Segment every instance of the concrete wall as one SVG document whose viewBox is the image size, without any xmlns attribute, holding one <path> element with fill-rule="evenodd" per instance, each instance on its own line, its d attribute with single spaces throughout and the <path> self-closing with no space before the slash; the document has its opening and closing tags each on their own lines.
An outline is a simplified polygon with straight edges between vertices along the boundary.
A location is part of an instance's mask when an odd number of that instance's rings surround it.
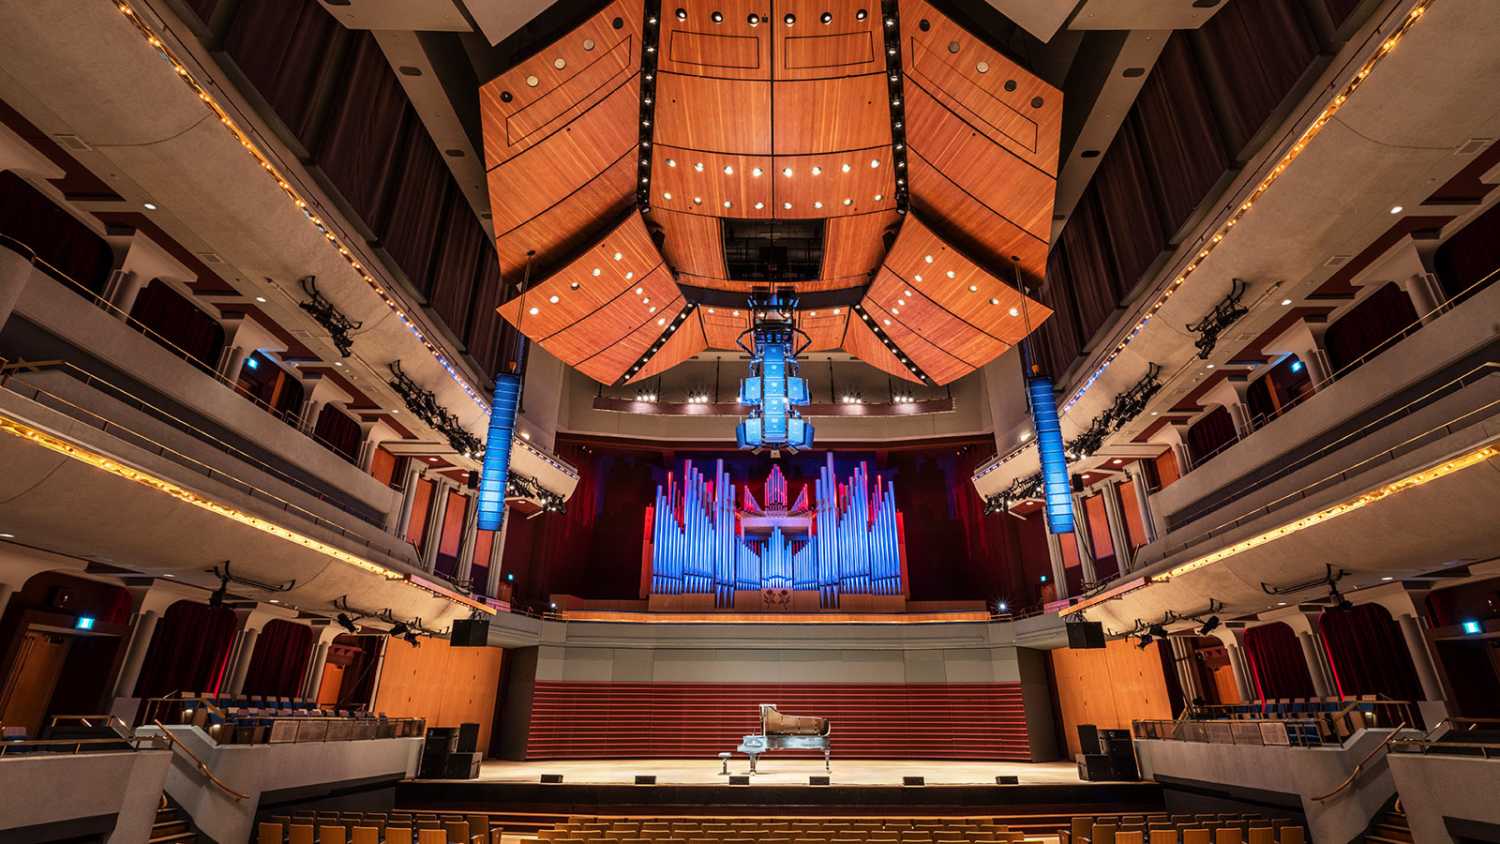
<svg viewBox="0 0 1500 844">
<path fill-rule="evenodd" d="M 186 810 L 200 830 L 216 842 L 250 841 L 254 819 L 263 795 L 297 789 L 327 790 L 343 786 L 409 778 L 416 773 L 423 739 L 414 738 L 262 745 L 216 745 L 198 727 L 170 726 L 166 728 L 179 739 L 228 787 L 248 797 L 238 801 L 209 785 L 195 767 L 180 754 L 173 754 L 171 768 L 166 775 L 166 792 Z M 157 733 L 155 726 L 140 729 L 143 734 Z"/>
<path fill-rule="evenodd" d="M 8 756 L 0 763 L 0 840 L 8 839 L 4 831 L 102 816 L 113 816 L 114 830 L 108 839 L 111 844 L 137 844 L 148 840 L 171 762 L 171 754 L 166 750 L 68 755 Z"/>
<path fill-rule="evenodd" d="M 1425 844 L 1444 844 L 1455 841 L 1446 828 L 1445 818 L 1473 821 L 1500 827 L 1500 759 L 1491 759 L 1397 753 L 1386 758 L 1415 841 Z"/>
<path fill-rule="evenodd" d="M 1299 802 L 1307 819 L 1310 841 L 1343 843 L 1362 833 L 1396 790 L 1383 753 L 1370 762 L 1353 786 L 1324 803 L 1311 799 L 1335 790 L 1364 758 L 1389 735 L 1390 730 L 1362 730 L 1340 747 L 1308 748 L 1273 747 L 1148 740 L 1134 741 L 1142 776 L 1165 783 L 1179 782 L 1189 787 L 1224 789 L 1232 795 L 1235 789 L 1285 795 Z"/>
</svg>

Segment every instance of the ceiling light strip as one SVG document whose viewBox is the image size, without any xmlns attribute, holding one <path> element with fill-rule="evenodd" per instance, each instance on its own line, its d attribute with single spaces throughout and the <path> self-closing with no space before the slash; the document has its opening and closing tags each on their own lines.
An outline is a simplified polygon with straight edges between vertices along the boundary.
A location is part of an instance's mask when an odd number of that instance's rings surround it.
<svg viewBox="0 0 1500 844">
<path fill-rule="evenodd" d="M 1273 185 L 1365 81 L 1377 65 L 1387 57 L 1436 0 L 1418 0 L 1394 31 L 1383 40 L 1376 52 L 1325 107 L 1270 171 L 1209 238 L 1125 336 L 1064 404 L 1061 410 L 1064 415 L 1076 404 L 1173 295 L 1228 235 L 1232 228 L 1246 215 L 1265 192 Z"/>
<path fill-rule="evenodd" d="M 388 286 L 374 277 L 348 246 L 341 242 L 330 226 L 311 210 L 311 204 L 274 165 L 269 157 L 203 85 L 199 83 L 187 66 L 143 20 L 129 3 L 113 2 L 115 6 L 137 29 L 153 49 L 172 66 L 177 75 L 196 95 L 291 200 L 296 207 L 319 231 L 332 247 L 336 249 L 349 265 L 398 317 L 407 330 L 421 342 L 453 380 L 480 409 L 488 413 L 488 404 L 477 390 L 460 373 L 447 354 L 428 338 L 408 314 L 409 309 L 392 296 Z"/>
<path fill-rule="evenodd" d="M 636 375 L 665 345 L 680 326 L 696 309 L 698 303 L 688 302 L 684 306 L 659 336 L 627 371 L 614 383 L 616 387 L 632 381 Z"/>
<path fill-rule="evenodd" d="M 645 0 L 641 61 L 640 94 L 639 157 L 636 196 L 637 209 L 642 213 L 648 213 L 650 209 L 651 195 L 650 191 L 652 148 L 654 136 L 657 63 L 660 34 L 660 0 Z"/>
<path fill-rule="evenodd" d="M 909 208 L 909 193 L 906 175 L 907 169 L 906 139 L 904 121 L 904 97 L 899 9 L 898 0 L 882 0 L 882 24 L 886 57 L 887 94 L 889 103 L 892 138 L 893 176 L 895 183 L 894 199 L 898 214 L 905 215 Z"/>
<path fill-rule="evenodd" d="M 917 365 L 911 355 L 903 351 L 883 329 L 861 304 L 856 304 L 851 307 L 855 313 L 874 334 L 884 347 L 921 382 L 930 386 L 933 382 Z"/>
<path fill-rule="evenodd" d="M 406 573 L 384 566 L 248 513 L 205 497 L 172 482 L 71 443 L 12 418 L 0 415 L 0 430 L 116 476 L 151 488 L 184 502 L 322 554 L 349 565 L 394 581 L 407 581 Z"/>
<path fill-rule="evenodd" d="M 1153 581 L 1167 580 L 1184 575 L 1362 508 L 1401 493 L 1482 463 L 1500 455 L 1500 449 L 1492 445 L 1483 447 L 1396 480 L 1364 494 L 1334 505 L 1177 566 L 1160 575 L 1152 575 Z"/>
</svg>

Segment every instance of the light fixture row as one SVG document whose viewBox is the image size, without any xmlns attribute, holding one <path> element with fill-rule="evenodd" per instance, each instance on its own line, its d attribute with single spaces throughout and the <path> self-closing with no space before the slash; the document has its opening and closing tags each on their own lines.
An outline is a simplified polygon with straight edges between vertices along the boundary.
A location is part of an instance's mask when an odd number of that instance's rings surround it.
<svg viewBox="0 0 1500 844">
<path fill-rule="evenodd" d="M 924 383 L 932 383 L 927 375 L 897 346 L 884 329 L 885 326 L 891 326 L 891 321 L 887 319 L 877 322 L 861 304 L 855 304 L 853 308 L 854 313 L 861 318 L 868 328 L 874 333 L 877 338 L 897 359 L 904 366 L 917 378 Z"/>
<path fill-rule="evenodd" d="M 656 320 L 657 326 L 664 329 L 660 335 L 616 383 L 622 384 L 632 379 L 654 356 L 662 348 L 675 332 L 694 311 L 698 307 L 697 303 L 688 302 L 669 323 L 667 317 L 661 317 Z"/>
</svg>

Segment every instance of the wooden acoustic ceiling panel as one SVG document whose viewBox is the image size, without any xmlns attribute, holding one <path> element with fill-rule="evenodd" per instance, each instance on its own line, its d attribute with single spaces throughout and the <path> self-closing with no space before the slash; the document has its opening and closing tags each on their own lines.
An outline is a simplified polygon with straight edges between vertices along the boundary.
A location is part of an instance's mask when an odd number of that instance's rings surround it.
<svg viewBox="0 0 1500 844">
<path fill-rule="evenodd" d="M 990 264 L 1009 266 L 1015 257 L 1024 276 L 1035 283 L 1044 277 L 1051 230 L 1063 106 L 1061 93 L 967 31 L 924 0 L 901 0 L 900 6 L 911 205 L 956 244 Z"/>
<path fill-rule="evenodd" d="M 626 383 L 638 382 L 655 376 L 707 350 L 708 345 L 700 317 L 701 309 L 697 309 L 695 313 L 689 316 L 639 371 L 633 374 L 627 373 L 625 379 Z"/>
<path fill-rule="evenodd" d="M 885 345 L 864 320 L 851 316 L 847 323 L 842 348 L 859 359 L 891 375 L 916 383 L 920 383 L 897 354 Z"/>
<path fill-rule="evenodd" d="M 808 351 L 817 352 L 837 350 L 842 347 L 850 312 L 848 307 L 833 307 L 818 309 L 807 309 L 799 311 L 796 318 L 796 324 L 805 333 L 809 342 Z"/>
<path fill-rule="evenodd" d="M 1021 293 L 942 240 L 915 215 L 908 218 L 861 304 L 881 329 L 936 383 L 947 383 L 986 364 L 1020 342 L 1026 334 L 1050 316 L 1050 310 Z"/>
<path fill-rule="evenodd" d="M 630 214 L 605 236 L 553 274 L 500 306 L 500 315 L 559 359 L 604 383 L 614 383 L 661 336 L 685 303 L 671 272 L 656 249 L 639 215 Z"/>
<path fill-rule="evenodd" d="M 480 102 L 489 195 L 503 279 L 510 284 L 524 276 L 528 260 L 545 270 L 587 244 L 604 221 L 614 219 L 633 203 L 643 8 L 641 0 L 614 0 L 574 30 L 481 87 Z"/>
</svg>

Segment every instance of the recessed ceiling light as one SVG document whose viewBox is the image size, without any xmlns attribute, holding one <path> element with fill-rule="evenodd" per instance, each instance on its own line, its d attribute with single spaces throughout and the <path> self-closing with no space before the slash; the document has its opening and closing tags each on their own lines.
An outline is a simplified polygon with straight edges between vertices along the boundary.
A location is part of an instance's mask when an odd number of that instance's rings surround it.
<svg viewBox="0 0 1500 844">
<path fill-rule="evenodd" d="M 872 159 L 868 165 L 873 169 L 877 169 L 880 165 L 880 159 Z"/>
<path fill-rule="evenodd" d="M 636 295 L 643 295 L 644 291 L 643 287 L 638 287 L 634 290 Z"/>
<path fill-rule="evenodd" d="M 267 601 L 272 604 L 280 604 L 280 600 L 278 599 L 272 598 Z"/>
<path fill-rule="evenodd" d="M 891 313 L 894 315 L 899 315 L 900 313 L 899 309 L 897 308 L 891 308 Z"/>
<path fill-rule="evenodd" d="M 633 271 L 628 271 L 625 275 L 625 280 L 629 281 L 633 279 L 634 275 Z"/>
<path fill-rule="evenodd" d="M 792 177 L 794 173 L 793 168 L 789 167 L 785 167 L 782 171 L 783 176 L 788 178 Z"/>
<path fill-rule="evenodd" d="M 791 202 L 783 202 L 783 206 L 785 210 L 791 210 L 793 206 Z"/>
<path fill-rule="evenodd" d="M 956 272 L 952 270 L 946 271 L 946 276 L 951 279 L 954 279 L 956 276 Z"/>
<path fill-rule="evenodd" d="M 724 174 L 729 175 L 733 175 L 734 169 L 732 165 L 725 165 L 723 169 Z"/>
<path fill-rule="evenodd" d="M 578 282 L 575 281 L 570 284 L 570 289 L 574 290 L 578 290 L 582 285 Z"/>
<path fill-rule="evenodd" d="M 623 256 L 622 252 L 617 251 L 613 254 L 613 258 L 616 262 L 622 260 Z"/>
<path fill-rule="evenodd" d="M 725 200 L 723 203 L 723 207 L 727 209 L 732 207 L 732 202 L 729 200 Z"/>
<path fill-rule="evenodd" d="M 650 297 L 643 297 L 642 299 L 642 303 L 645 304 L 649 304 L 651 300 L 650 301 Z"/>
<path fill-rule="evenodd" d="M 907 290 L 903 290 L 903 295 L 909 297 L 913 295 L 909 289 Z"/>
<path fill-rule="evenodd" d="M 1159 415 L 1159 411 L 1152 411 L 1150 415 L 1153 417 L 1155 417 Z"/>
<path fill-rule="evenodd" d="M 534 306 L 529 309 L 529 313 L 532 315 L 536 315 L 539 314 L 539 308 Z"/>
<path fill-rule="evenodd" d="M 760 210 L 764 208 L 764 202 L 757 201 L 754 205 L 755 210 Z"/>
<path fill-rule="evenodd" d="M 521 431 L 521 437 L 526 441 L 531 441 L 531 434 L 527 431 Z"/>
<path fill-rule="evenodd" d="M 666 160 L 666 164 L 670 167 L 676 167 L 677 163 L 675 159 L 669 158 Z"/>
<path fill-rule="evenodd" d="M 549 302 L 555 304 L 559 302 L 561 298 L 555 294 L 549 297 Z"/>
<path fill-rule="evenodd" d="M 654 313 L 659 309 L 655 306 L 652 306 L 648 309 L 648 313 Z"/>
<path fill-rule="evenodd" d="M 663 192 L 662 196 L 664 200 L 670 201 L 672 198 L 672 194 L 669 192 Z"/>
<path fill-rule="evenodd" d="M 906 302 L 905 299 L 898 299 L 898 305 L 903 306 L 905 306 Z"/>
<path fill-rule="evenodd" d="M 814 209 L 820 209 L 823 207 L 823 203 L 819 200 L 814 202 Z"/>
<path fill-rule="evenodd" d="M 925 263 L 929 264 L 933 263 L 934 260 L 932 255 L 929 254 L 924 256 Z"/>
<path fill-rule="evenodd" d="M 266 303 L 267 301 L 266 297 L 262 296 L 256 296 L 255 301 L 259 303 Z"/>
<path fill-rule="evenodd" d="M 1009 316 L 1014 317 L 1019 317 L 1020 313 L 1019 309 L 1015 307 L 1011 307 L 1008 312 Z"/>
<path fill-rule="evenodd" d="M 438 458 L 434 457 L 427 457 L 428 461 L 432 463 L 436 463 L 438 462 Z"/>
<path fill-rule="evenodd" d="M 1394 578 L 1390 576 L 1384 576 L 1380 579 L 1384 582 L 1389 582 L 1393 580 Z"/>
<path fill-rule="evenodd" d="M 879 202 L 883 200 L 883 194 L 874 194 L 874 201 Z"/>
<path fill-rule="evenodd" d="M 658 326 L 662 326 L 666 324 L 666 320 L 663 316 L 663 318 L 659 318 L 657 322 Z"/>
<path fill-rule="evenodd" d="M 889 326 L 892 322 L 888 319 L 884 319 L 883 322 L 884 325 Z"/>
<path fill-rule="evenodd" d="M 754 167 L 751 172 L 752 176 L 757 178 L 763 175 L 763 170 L 759 167 Z"/>
<path fill-rule="evenodd" d="M 1206 368 L 1210 370 L 1214 369 L 1216 365 L 1212 363 L 1208 363 Z"/>
<path fill-rule="evenodd" d="M 814 165 L 811 169 L 811 174 L 815 176 L 821 175 L 822 171 L 822 167 Z"/>
<path fill-rule="evenodd" d="M 335 361 L 334 364 L 335 367 L 342 367 L 343 365 L 344 364 L 340 361 Z"/>
<path fill-rule="evenodd" d="M 832 312 L 835 316 L 841 314 L 841 309 L 839 308 L 834 308 Z"/>
<path fill-rule="evenodd" d="M 1390 214 L 1397 214 L 1401 213 L 1404 209 L 1404 207 L 1400 205 L 1396 205 L 1390 208 Z"/>
<path fill-rule="evenodd" d="M 703 172 L 704 166 L 702 162 L 696 162 L 694 165 L 694 170 L 697 172 Z"/>
<path fill-rule="evenodd" d="M 988 302 L 993 306 L 998 305 L 1000 302 L 998 298 L 992 298 Z"/>
<path fill-rule="evenodd" d="M 915 274 L 913 280 L 917 283 L 921 283 L 924 279 L 921 274 Z"/>
<path fill-rule="evenodd" d="M 978 292 L 978 286 L 971 284 L 968 289 L 970 293 Z"/>
<path fill-rule="evenodd" d="M 850 164 L 846 163 L 842 163 L 840 168 L 842 173 L 849 173 L 852 168 Z"/>
<path fill-rule="evenodd" d="M 708 313 L 711 315 L 715 314 L 716 312 L 714 308 L 708 308 Z"/>
<path fill-rule="evenodd" d="M 696 205 L 701 204 L 702 200 L 700 196 L 693 196 L 693 204 Z"/>
<path fill-rule="evenodd" d="M 1121 465 L 1123 464 L 1123 460 L 1121 459 L 1117 458 L 1112 461 L 1113 465 Z"/>
<path fill-rule="evenodd" d="M 1293 300 L 1290 298 L 1285 298 L 1279 303 L 1283 306 L 1290 306 Z"/>
<path fill-rule="evenodd" d="M 845 198 L 842 202 L 843 206 L 848 206 L 852 205 L 852 198 Z"/>
<path fill-rule="evenodd" d="M 158 206 L 152 202 L 146 202 L 142 204 L 146 210 L 153 211 L 158 210 Z"/>
<path fill-rule="evenodd" d="M 591 270 L 591 274 L 596 277 L 601 276 L 601 269 L 596 267 Z"/>
<path fill-rule="evenodd" d="M 733 310 L 732 312 L 732 316 L 736 317 L 740 316 L 740 312 L 737 310 Z"/>
</svg>

